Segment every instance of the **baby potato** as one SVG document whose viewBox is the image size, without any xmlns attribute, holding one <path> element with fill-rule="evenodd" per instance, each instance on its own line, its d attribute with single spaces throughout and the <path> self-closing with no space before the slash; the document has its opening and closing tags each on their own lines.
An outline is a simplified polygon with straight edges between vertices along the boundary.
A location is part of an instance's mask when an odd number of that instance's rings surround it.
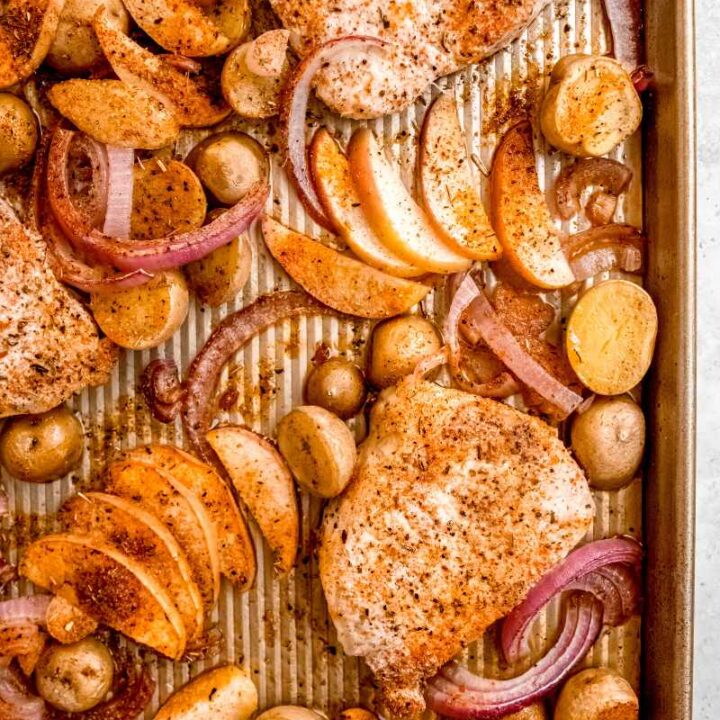
<svg viewBox="0 0 720 720">
<path fill-rule="evenodd" d="M 66 406 L 60 406 L 50 411 L 39 415 L 17 416 L 8 420 L 0 433 L 0 462 L 9 474 L 21 480 L 38 483 L 50 482 L 64 476 L 80 463 L 84 447 L 84 437 L 82 425 Z"/>
<path fill-rule="evenodd" d="M 641 463 L 645 444 L 645 419 L 641 410 L 628 396 L 609 398 L 597 398 L 587 411 L 575 417 L 571 431 L 571 444 L 575 455 L 586 473 L 592 487 L 602 490 L 616 490 L 631 482 Z"/>
<path fill-rule="evenodd" d="M 639 705 L 637 697 L 629 683 L 615 672 L 604 668 L 591 668 L 583 671 L 571 677 L 562 688 L 554 711 L 554 720 L 604 720 L 609 717 L 615 720 L 636 720 L 639 716 Z"/>
<path fill-rule="evenodd" d="M 411 374 L 420 360 L 440 350 L 441 346 L 441 338 L 435 326 L 429 321 L 419 316 L 407 315 L 388 320 L 376 326 L 372 335 L 367 372 L 368 378 L 373 385 L 379 388 L 385 388 L 395 384 L 407 375 Z"/>
<path fill-rule="evenodd" d="M 365 401 L 367 395 L 363 374 L 359 367 L 351 362 L 338 357 L 332 358 L 311 370 L 306 383 L 305 397 L 308 404 L 320 406 L 344 419 L 351 418 L 359 412 Z"/>
<path fill-rule="evenodd" d="M 262 146 L 250 136 L 241 132 L 223 132 L 209 137 L 194 147 L 187 160 L 211 195 L 221 204 L 232 205 L 241 200 L 254 184 L 268 176 L 269 170 L 268 159 Z"/>
<path fill-rule="evenodd" d="M 324 720 L 323 716 L 316 712 L 306 707 L 293 705 L 286 705 L 282 706 L 277 706 L 265 711 L 258 716 L 255 720 Z"/>
<path fill-rule="evenodd" d="M 338 715 L 337 720 L 378 720 L 378 716 L 374 713 L 363 708 L 356 707 L 344 710 Z"/>
<path fill-rule="evenodd" d="M 129 31 L 129 16 L 121 0 L 65 0 L 56 33 L 46 59 L 49 65 L 60 72 L 71 74 L 78 74 L 92 69 L 105 59 L 92 27 L 94 16 L 99 8 L 104 8 L 106 21 L 124 33 Z"/>
<path fill-rule="evenodd" d="M 30 107 L 23 100 L 9 93 L 0 93 L 0 175 L 7 172 L 18 168 L 25 164 L 32 158 L 37 144 L 38 136 L 37 123 Z"/>
<path fill-rule="evenodd" d="M 595 393 L 607 396 L 620 395 L 634 388 L 648 371 L 653 356 L 658 326 L 657 311 L 650 295 L 639 286 L 624 280 L 608 280 L 592 287 L 578 301 L 568 321 L 566 332 L 566 352 L 571 366 L 583 384 Z"/>
<path fill-rule="evenodd" d="M 188 313 L 189 293 L 186 281 L 181 272 L 176 269 L 156 274 L 154 278 L 142 286 L 104 293 L 91 295 L 91 309 L 98 325 L 107 336 L 119 346 L 135 350 L 140 350 L 158 346 L 170 338 L 183 323 Z"/>
<path fill-rule="evenodd" d="M 307 492 L 325 498 L 335 497 L 345 489 L 351 478 L 357 455 L 356 445 L 351 431 L 337 416 L 322 407 L 314 406 L 301 406 L 294 409 L 279 422 L 277 429 L 278 446 L 298 484 Z"/>
<path fill-rule="evenodd" d="M 556 64 L 551 76 L 550 86 L 541 107 L 541 127 L 544 135 L 551 145 L 572 155 L 599 157 L 605 155 L 636 131 L 641 123 L 643 110 L 641 101 L 630 76 L 620 63 L 610 57 L 578 54 L 565 57 Z"/>
<path fill-rule="evenodd" d="M 42 655 L 35 670 L 35 680 L 38 692 L 53 707 L 66 712 L 79 712 L 90 710 L 103 701 L 113 684 L 114 664 L 112 656 L 108 649 L 97 639 L 87 638 L 69 645 L 52 645 Z"/>
</svg>

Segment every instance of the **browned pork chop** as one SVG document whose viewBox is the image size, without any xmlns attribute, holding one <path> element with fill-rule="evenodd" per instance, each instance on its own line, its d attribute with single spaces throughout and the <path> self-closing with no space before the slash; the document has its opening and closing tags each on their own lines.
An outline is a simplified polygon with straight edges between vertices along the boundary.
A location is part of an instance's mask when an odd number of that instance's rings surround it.
<svg viewBox="0 0 720 720">
<path fill-rule="evenodd" d="M 346 654 L 364 657 L 382 687 L 391 714 L 406 717 L 424 710 L 423 682 L 492 624 L 516 606 L 543 574 L 560 561 L 581 540 L 591 524 L 595 508 L 586 479 L 553 429 L 542 421 L 500 403 L 423 381 L 407 381 L 384 393 L 373 410 L 370 435 L 362 447 L 354 479 L 343 497 L 331 504 L 324 518 L 320 563 L 321 578 L 334 624 Z"/>
<path fill-rule="evenodd" d="M 103 384 L 107 381 L 117 356 L 115 346 L 108 340 L 99 338 L 92 316 L 74 296 L 55 278 L 47 258 L 47 250 L 42 239 L 12 218 L 6 209 L 0 207 L 0 418 L 20 414 L 44 412 L 56 406 L 84 387 Z"/>
<path fill-rule="evenodd" d="M 371 118 L 402 110 L 415 100 L 433 80 L 490 56 L 518 36 L 549 0 L 270 0 L 273 8 L 286 28 L 300 36 L 299 51 L 304 54 L 312 47 L 334 38 L 346 35 L 364 35 L 380 37 L 392 45 L 382 50 L 374 50 L 367 56 L 354 52 L 337 59 L 319 73 L 317 81 L 317 94 L 331 108 L 346 117 Z"/>
</svg>

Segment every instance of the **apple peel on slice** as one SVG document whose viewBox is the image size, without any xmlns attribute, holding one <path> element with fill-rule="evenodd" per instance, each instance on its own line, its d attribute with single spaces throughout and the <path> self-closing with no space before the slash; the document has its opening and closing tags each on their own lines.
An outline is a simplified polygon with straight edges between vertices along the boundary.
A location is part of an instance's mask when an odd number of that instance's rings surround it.
<svg viewBox="0 0 720 720">
<path fill-rule="evenodd" d="M 529 121 L 523 120 L 510 128 L 501 141 L 495 153 L 491 175 L 492 210 L 495 230 L 503 247 L 504 255 L 514 270 L 526 281 L 540 288 L 551 289 L 566 287 L 576 280 L 563 251 L 560 234 L 555 227 L 544 195 L 539 188 L 531 126 Z"/>
<path fill-rule="evenodd" d="M 437 98 L 426 113 L 420 138 L 419 157 L 419 181 L 423 204 L 436 230 L 447 244 L 461 254 L 474 260 L 486 261 L 498 259 L 502 252 L 500 243 L 490 223 L 481 198 L 475 186 L 468 155 L 454 99 L 451 95 L 445 94 Z"/>
</svg>

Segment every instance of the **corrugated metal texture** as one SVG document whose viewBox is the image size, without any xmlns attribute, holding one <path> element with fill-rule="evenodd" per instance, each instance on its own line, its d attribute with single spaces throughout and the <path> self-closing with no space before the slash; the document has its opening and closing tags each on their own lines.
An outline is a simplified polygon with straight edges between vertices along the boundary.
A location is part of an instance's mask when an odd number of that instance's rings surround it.
<svg viewBox="0 0 720 720">
<path fill-rule="evenodd" d="M 216 618 L 225 638 L 220 658 L 188 666 L 155 660 L 159 684 L 151 712 L 178 686 L 205 667 L 223 661 L 246 662 L 251 669 L 259 691 L 261 708 L 281 703 L 299 703 L 334 713 L 342 707 L 374 702 L 372 679 L 360 660 L 344 656 L 327 615 L 314 554 L 315 535 L 322 509 L 319 499 L 302 496 L 302 551 L 297 569 L 288 579 L 277 579 L 257 528 L 251 527 L 259 557 L 256 588 L 241 596 L 224 583 Z M 412 182 L 418 130 L 430 99 L 448 88 L 462 101 L 461 117 L 471 153 L 477 161 L 477 180 L 487 201 L 488 185 L 485 175 L 502 127 L 517 108 L 535 114 L 550 70 L 560 56 L 577 51 L 606 52 L 607 36 L 601 0 L 563 0 L 550 4 L 519 40 L 486 62 L 438 82 L 407 112 L 375 121 L 370 125 L 384 140 L 408 184 Z M 88 451 L 78 474 L 48 486 L 24 486 L 3 475 L 16 520 L 5 536 L 9 557 L 15 561 L 17 545 L 52 527 L 52 515 L 63 498 L 96 482 L 106 461 L 120 450 L 153 440 L 182 444 L 180 425 L 164 426 L 153 421 L 135 389 L 141 372 L 152 357 L 173 357 L 184 371 L 219 319 L 265 293 L 291 287 L 290 281 L 269 258 L 257 229 L 251 232 L 254 256 L 250 281 L 234 302 L 216 311 L 192 303 L 187 323 L 163 348 L 123 355 L 108 386 L 83 393 L 73 404 L 86 425 Z M 342 324 L 332 318 L 309 317 L 285 322 L 253 339 L 225 370 L 222 386 L 235 385 L 240 398 L 235 408 L 218 416 L 221 420 L 244 423 L 271 436 L 277 420 L 302 398 L 302 385 L 315 349 L 322 342 L 347 357 L 361 359 L 369 328 L 367 323 Z M 616 494 L 596 493 L 597 517 L 589 539 L 620 533 L 642 534 L 642 483 L 639 479 L 628 488 Z M 636 620 L 602 635 L 587 663 L 614 666 L 639 687 L 640 623 Z M 267 209 L 286 224 L 318 238 L 322 231 L 305 215 L 275 157 L 272 172 L 273 189 Z M 640 138 L 635 138 L 614 155 L 634 167 L 635 179 L 621 210 L 627 221 L 640 224 L 642 215 Z M 501 674 L 492 633 L 466 652 L 471 669 Z M 556 153 L 551 153 L 538 135 L 540 181 L 548 188 L 564 160 Z M 554 606 L 537 623 L 537 648 L 554 632 L 558 612 Z M 343 139 L 348 139 L 354 125 L 316 109 Z M 425 304 L 425 310 L 440 320 L 447 301 L 440 293 Z M 274 137 L 262 135 L 258 125 L 236 124 L 270 146 Z M 570 304 L 557 296 L 552 299 L 566 313 Z M 182 146 L 189 149 L 193 142 L 187 137 Z"/>
</svg>

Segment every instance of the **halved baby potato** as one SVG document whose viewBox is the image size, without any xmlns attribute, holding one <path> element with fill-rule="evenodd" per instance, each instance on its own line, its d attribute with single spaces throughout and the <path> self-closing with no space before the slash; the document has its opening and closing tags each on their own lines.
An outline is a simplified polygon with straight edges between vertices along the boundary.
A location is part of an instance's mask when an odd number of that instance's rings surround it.
<svg viewBox="0 0 720 720">
<path fill-rule="evenodd" d="M 51 591 L 89 614 L 99 622 L 112 628 L 172 659 L 179 659 L 184 653 L 187 637 L 182 617 L 162 586 L 140 563 L 112 547 L 91 539 L 70 534 L 46 535 L 34 542 L 24 551 L 20 566 L 20 574 L 38 586 Z"/>
<path fill-rule="evenodd" d="M 46 619 L 47 631 L 52 638 L 63 644 L 72 644 L 95 632 L 98 626 L 97 621 L 78 607 L 56 595 L 51 599 L 46 612 Z"/>
<path fill-rule="evenodd" d="M 278 446 L 299 485 L 307 492 L 325 498 L 331 498 L 340 494 L 350 481 L 357 456 L 357 451 L 353 435 L 345 423 L 332 413 L 318 406 L 299 406 L 282 418 L 277 427 Z"/>
<path fill-rule="evenodd" d="M 187 316 L 189 303 L 189 291 L 184 277 L 179 270 L 159 272 L 148 282 L 141 286 L 101 293 L 91 295 L 91 309 L 97 323 L 105 334 L 119 346 L 135 350 L 139 350 L 154 347 L 168 340 L 183 323 Z"/>
<path fill-rule="evenodd" d="M 158 149 L 169 145 L 176 140 L 180 132 L 180 124 L 170 108 L 148 93 L 113 79 L 72 79 L 52 85 L 47 95 L 49 101 L 59 112 L 81 130 L 101 143 L 139 149 Z"/>
<path fill-rule="evenodd" d="M 192 572 L 192 576 L 202 596 L 205 610 L 209 612 L 214 606 L 219 595 L 220 581 L 220 567 L 217 532 L 204 506 L 192 491 L 169 474 L 155 467 L 132 459 L 114 462 L 108 467 L 106 477 L 106 492 L 117 495 L 137 504 L 147 512 L 153 514 L 168 527 L 185 553 Z"/>
<path fill-rule="evenodd" d="M 256 562 L 253 544 L 246 524 L 229 487 L 212 467 L 180 449 L 170 445 L 153 444 L 134 449 L 125 455 L 129 459 L 158 468 L 193 493 L 202 504 L 215 530 L 220 571 L 227 578 L 240 590 L 248 590 L 253 584 L 256 572 Z"/>
<path fill-rule="evenodd" d="M 103 493 L 90 492 L 68 499 L 60 509 L 59 518 L 64 530 L 73 534 L 95 538 L 113 547 L 139 562 L 155 577 L 179 610 L 186 628 L 188 640 L 196 639 L 204 630 L 204 613 L 201 595 L 192 577 L 192 572 L 185 555 L 172 534 L 159 519 L 126 499 Z"/>
<path fill-rule="evenodd" d="M 217 454 L 231 479 L 236 491 L 251 512 L 275 556 L 277 568 L 282 572 L 289 572 L 295 563 L 297 553 L 299 533 L 299 515 L 296 495 L 292 476 L 281 455 L 268 440 L 246 428 L 235 426 L 224 426 L 211 430 L 207 435 L 208 441 Z"/>
<path fill-rule="evenodd" d="M 405 312 L 428 294 L 430 286 L 386 274 L 355 259 L 345 256 L 302 234 L 292 231 L 268 216 L 263 216 L 262 230 L 266 245 L 274 257 L 288 274 L 312 296 L 329 306 L 341 312 L 367 318 L 386 318 Z"/>
<path fill-rule="evenodd" d="M 630 76 L 621 63 L 610 57 L 578 54 L 565 57 L 557 63 L 552 72 L 550 86 L 541 109 L 541 127 L 546 138 L 551 145 L 570 154 L 582 157 L 590 156 L 597 157 L 605 155 L 637 130 L 642 120 L 642 103 Z"/>
<path fill-rule="evenodd" d="M 653 356 L 658 327 L 658 319 L 656 307 L 650 295 L 640 286 L 625 280 L 610 280 L 591 287 L 578 301 L 568 321 L 566 332 L 566 352 L 572 368 L 584 385 L 599 395 L 619 395 L 629 391 L 638 385 L 649 369 Z"/>
</svg>

